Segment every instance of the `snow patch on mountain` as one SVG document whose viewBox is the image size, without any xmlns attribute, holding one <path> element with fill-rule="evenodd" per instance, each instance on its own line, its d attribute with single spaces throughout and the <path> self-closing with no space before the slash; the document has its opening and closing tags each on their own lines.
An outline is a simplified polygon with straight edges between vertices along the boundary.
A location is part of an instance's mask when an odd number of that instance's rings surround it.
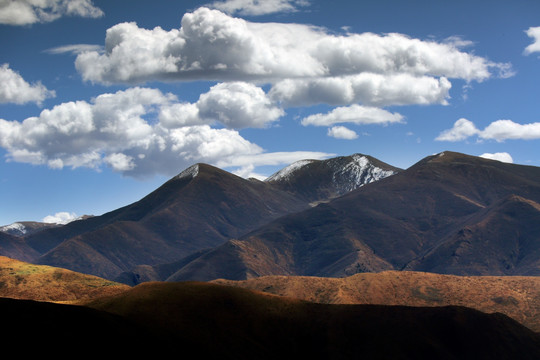
<svg viewBox="0 0 540 360">
<path fill-rule="evenodd" d="M 198 164 L 194 164 L 183 171 L 177 176 L 177 179 L 190 178 L 194 178 L 198 175 L 199 171 L 199 166 Z"/>
<path fill-rule="evenodd" d="M 27 233 L 27 229 L 26 228 L 23 224 L 19 223 L 13 223 L 13 224 L 2 226 L 0 227 L 0 231 L 3 232 L 13 235 L 21 236 L 26 234 Z"/>
<path fill-rule="evenodd" d="M 317 160 L 299 160 L 284 168 L 266 179 L 266 181 L 272 181 L 285 180 L 288 178 L 295 172 L 299 169 Z"/>
<path fill-rule="evenodd" d="M 370 160 L 365 156 L 357 154 L 351 156 L 352 160 L 345 165 L 340 161 L 330 161 L 329 166 L 334 170 L 333 177 L 334 184 L 340 193 L 345 193 L 356 189 L 366 184 L 371 183 L 395 174 L 395 171 L 382 169 L 372 164 Z"/>
</svg>

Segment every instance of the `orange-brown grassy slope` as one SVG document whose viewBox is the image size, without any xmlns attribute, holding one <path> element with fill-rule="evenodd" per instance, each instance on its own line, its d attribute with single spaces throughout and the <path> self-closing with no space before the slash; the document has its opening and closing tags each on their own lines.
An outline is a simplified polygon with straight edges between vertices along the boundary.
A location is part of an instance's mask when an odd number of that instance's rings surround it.
<svg viewBox="0 0 540 360">
<path fill-rule="evenodd" d="M 19 299 L 59 302 L 69 302 L 94 298 L 104 296 L 113 295 L 128 290 L 129 286 L 117 283 L 97 277 L 83 274 L 60 268 L 32 264 L 16 260 L 6 257 L 0 256 L 0 297 Z"/>
<path fill-rule="evenodd" d="M 297 298 L 314 302 L 333 304 L 367 304 L 425 306 L 437 306 L 456 305 L 468 307 L 489 313 L 500 312 L 518 321 L 536 332 L 540 332 L 540 277 L 504 276 L 457 276 L 405 271 L 388 271 L 379 273 L 361 273 L 345 278 L 298 277 L 276 276 L 261 277 L 242 281 L 216 280 L 217 283 L 242 287 L 278 295 Z"/>
</svg>

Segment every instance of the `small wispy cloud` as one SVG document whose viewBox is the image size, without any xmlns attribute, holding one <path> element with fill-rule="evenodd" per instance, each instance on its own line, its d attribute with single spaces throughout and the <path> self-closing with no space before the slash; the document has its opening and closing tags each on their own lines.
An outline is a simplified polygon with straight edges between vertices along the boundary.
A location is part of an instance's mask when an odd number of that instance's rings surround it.
<svg viewBox="0 0 540 360">
<path fill-rule="evenodd" d="M 333 137 L 339 139 L 352 140 L 358 138 L 358 134 L 354 131 L 343 126 L 332 126 L 334 127 L 328 129 L 328 133 L 327 131 L 328 136 Z"/>
<path fill-rule="evenodd" d="M 99 45 L 85 44 L 71 44 L 69 45 L 65 45 L 47 49 L 44 52 L 51 54 L 62 54 L 69 53 L 73 55 L 78 55 L 88 51 L 97 52 L 103 52 L 103 47 Z"/>
<path fill-rule="evenodd" d="M 294 12 L 298 11 L 299 8 L 309 6 L 310 2 L 306 0 L 230 0 L 223 1 L 216 1 L 206 6 L 217 9 L 229 14 L 233 14 L 257 16 L 277 13 Z"/>
</svg>

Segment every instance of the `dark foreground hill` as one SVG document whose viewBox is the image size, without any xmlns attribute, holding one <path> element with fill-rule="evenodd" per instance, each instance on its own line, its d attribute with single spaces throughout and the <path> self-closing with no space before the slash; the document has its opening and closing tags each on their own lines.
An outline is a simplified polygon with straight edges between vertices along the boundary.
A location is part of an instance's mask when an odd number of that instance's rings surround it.
<svg viewBox="0 0 540 360">
<path fill-rule="evenodd" d="M 86 356 L 111 356 L 156 358 L 174 356 L 185 358 L 244 359 L 405 359 L 417 360 L 428 359 L 457 360 L 538 359 L 540 355 L 540 336 L 502 314 L 488 314 L 462 307 L 417 307 L 358 305 L 336 305 L 318 304 L 256 293 L 245 289 L 201 283 L 146 283 L 120 295 L 84 305 L 67 305 L 0 298 L 0 315 L 2 319 L 3 343 L 20 356 L 45 356 L 53 353 L 55 358 L 67 359 L 82 354 Z"/>
<path fill-rule="evenodd" d="M 361 272 L 377 272 L 387 270 L 406 270 L 463 275 L 540 275 L 540 168 L 506 163 L 452 152 L 446 152 L 423 159 L 413 166 L 395 175 L 364 186 L 329 202 L 276 220 L 238 239 L 233 239 L 187 263 L 168 279 L 172 281 L 184 280 L 245 279 L 267 275 L 300 275 L 330 277 L 342 277 Z"/>
<path fill-rule="evenodd" d="M 233 286 L 237 286 L 276 295 L 291 297 L 313 302 L 333 304 L 365 304 L 419 306 L 464 306 L 488 313 L 503 313 L 540 334 L 540 277 L 504 276 L 458 276 L 406 271 L 386 271 L 379 273 L 363 273 L 343 278 L 326 278 L 307 276 L 267 276 L 241 281 L 235 281 L 219 279 L 213 282 Z"/>
</svg>

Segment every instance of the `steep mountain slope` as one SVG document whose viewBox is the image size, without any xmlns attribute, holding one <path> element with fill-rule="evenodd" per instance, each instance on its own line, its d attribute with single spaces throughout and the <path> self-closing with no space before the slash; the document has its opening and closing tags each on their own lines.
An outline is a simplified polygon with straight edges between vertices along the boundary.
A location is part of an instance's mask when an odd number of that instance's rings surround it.
<svg viewBox="0 0 540 360">
<path fill-rule="evenodd" d="M 301 160 L 290 165 L 269 177 L 265 181 L 279 188 L 293 193 L 302 197 L 310 202 L 325 201 L 340 196 L 364 185 L 397 173 L 402 170 L 392 166 L 370 156 L 359 154 L 348 156 L 338 157 L 325 160 Z"/>
<path fill-rule="evenodd" d="M 39 254 L 38 252 L 28 245 L 24 240 L 19 237 L 9 234 L 5 232 L 0 232 L 0 254 L 5 256 L 19 259 L 25 261 L 30 261 L 36 258 Z"/>
<path fill-rule="evenodd" d="M 37 259 L 35 263 L 62 267 L 107 278 L 112 278 L 136 265 L 171 262 L 205 248 L 217 246 L 230 238 L 235 237 L 285 214 L 306 208 L 307 204 L 289 193 L 277 189 L 261 181 L 244 179 L 209 165 L 196 164 L 169 181 L 155 191 L 136 203 L 99 217 L 78 221 L 74 225 L 68 224 L 56 230 L 43 231 L 28 238 L 28 243 L 46 254 Z M 59 235 L 57 239 L 50 239 L 55 235 Z M 87 223 L 89 232 L 84 228 Z"/>
<path fill-rule="evenodd" d="M 232 240 L 188 263 L 169 280 L 211 280 L 216 278 L 243 279 L 267 275 L 303 275 L 341 277 L 360 272 L 404 269 L 466 275 L 539 275 L 538 250 L 540 246 L 538 231 L 538 209 L 536 205 L 540 200 L 540 168 L 506 163 L 450 152 L 446 152 L 423 159 L 408 169 L 374 183 L 366 185 L 332 201 L 279 219 L 238 239 Z M 513 225 L 504 232 L 495 231 L 488 224 Z M 479 235 L 468 239 L 469 230 L 476 231 Z M 508 232 L 515 232 L 509 239 Z"/>
<path fill-rule="evenodd" d="M 362 273 L 343 278 L 330 278 L 295 276 L 269 276 L 240 281 L 217 279 L 214 283 L 241 287 L 276 295 L 296 298 L 313 302 L 333 304 L 367 304 L 417 306 L 464 306 L 488 313 L 503 313 L 540 334 L 540 277 L 502 276 L 460 276 L 404 271 L 386 271 L 379 273 Z"/>
<path fill-rule="evenodd" d="M 217 358 L 238 359 L 294 359 L 298 358 L 321 359 L 345 359 L 356 358 L 379 359 L 534 359 L 540 355 L 540 339 L 538 335 L 502 314 L 487 314 L 463 307 L 430 307 L 424 308 L 365 305 L 338 305 L 318 304 L 262 294 L 238 288 L 205 283 L 188 283 L 146 283 L 109 299 L 101 299 L 86 305 L 96 309 L 118 315 L 161 333 L 164 339 L 162 343 L 180 344 L 177 348 L 187 351 L 194 349 L 205 350 Z"/>
<path fill-rule="evenodd" d="M 7 298 L 43 301 L 67 302 L 113 295 L 128 290 L 128 286 L 93 276 L 77 273 L 64 269 L 40 265 L 36 265 L 16 260 L 6 257 L 0 256 L 0 297 Z"/>
</svg>

